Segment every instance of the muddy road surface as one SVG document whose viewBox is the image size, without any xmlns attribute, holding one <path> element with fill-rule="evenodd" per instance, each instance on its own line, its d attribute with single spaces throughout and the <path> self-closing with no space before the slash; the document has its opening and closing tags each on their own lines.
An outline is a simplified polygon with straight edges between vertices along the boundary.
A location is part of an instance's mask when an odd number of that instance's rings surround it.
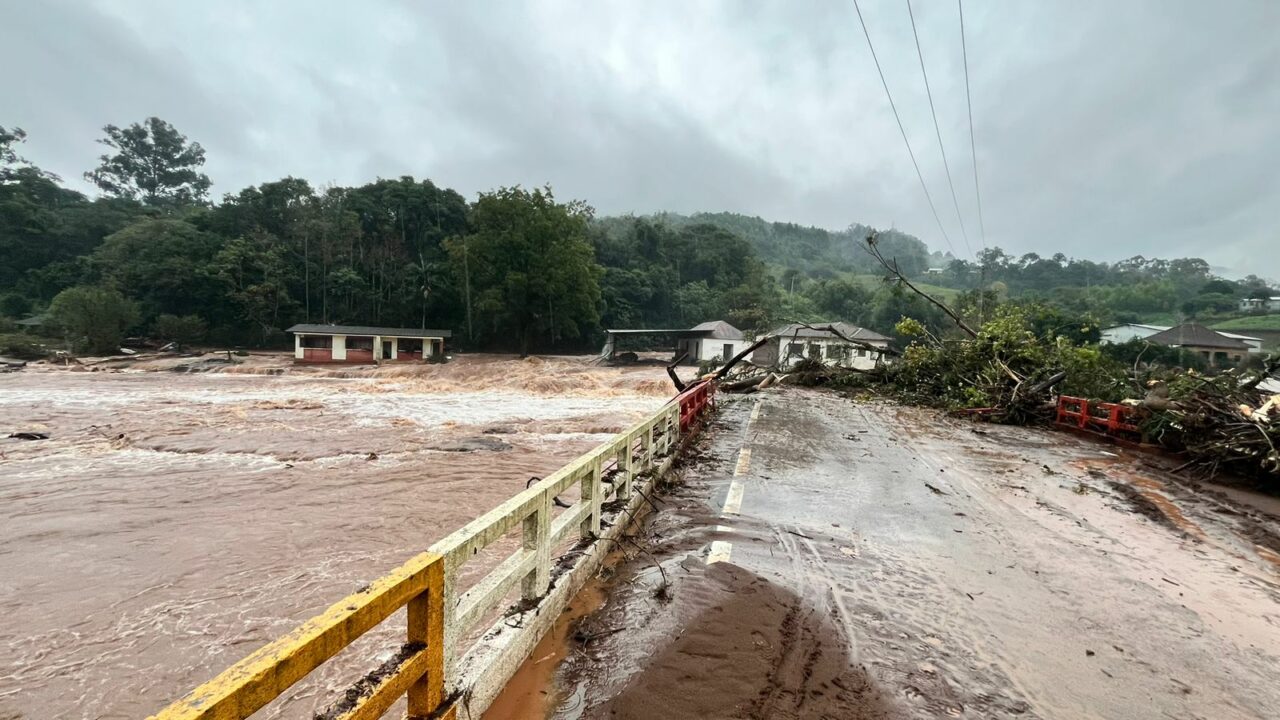
<svg viewBox="0 0 1280 720">
<path fill-rule="evenodd" d="M 924 411 L 793 388 L 728 399 L 679 486 L 661 497 L 662 510 L 640 532 L 649 552 L 632 551 L 600 582 L 598 608 L 565 630 L 564 651 L 531 658 L 513 690 L 527 695 L 523 717 L 590 718 L 1213 718 L 1276 718 L 1280 708 L 1280 525 L 1273 498 L 1188 484 L 1168 474 L 1173 462 L 1054 431 L 980 425 Z M 555 681 L 538 690 L 526 682 L 542 673 Z"/>
<path fill-rule="evenodd" d="M 446 366 L 292 369 L 286 358 L 257 356 L 219 373 L 140 372 L 190 364 L 186 359 L 103 364 L 126 372 L 75 372 L 35 368 L 0 376 L 0 719 L 143 718 L 313 614 L 374 579 L 523 488 L 529 477 L 545 475 L 665 402 L 671 391 L 661 368 L 599 369 L 580 359 L 509 359 L 466 357 Z M 397 618 L 268 710 L 264 717 L 306 717 L 400 645 L 403 622 Z M 2 439 L 16 431 L 47 433 L 48 440 Z"/>
</svg>

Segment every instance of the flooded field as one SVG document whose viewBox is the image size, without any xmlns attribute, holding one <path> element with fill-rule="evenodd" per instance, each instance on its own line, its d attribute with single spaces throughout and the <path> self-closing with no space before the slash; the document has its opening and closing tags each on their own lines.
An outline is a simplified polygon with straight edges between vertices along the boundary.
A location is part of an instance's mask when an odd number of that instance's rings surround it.
<svg viewBox="0 0 1280 720">
<path fill-rule="evenodd" d="M 306 369 L 271 375 L 287 366 L 280 358 L 257 357 L 223 372 L 154 372 L 185 361 L 101 365 L 115 371 L 85 372 L 36 368 L 0 377 L 0 438 L 21 430 L 49 434 L 47 441 L 0 440 L 0 718 L 132 718 L 145 716 L 274 637 L 395 566 L 442 536 L 661 405 L 671 393 L 661 368 L 622 370 L 591 367 L 585 360 L 464 358 L 450 365 L 369 369 Z M 332 670 L 272 706 L 267 716 L 301 716 L 324 705 L 349 678 L 333 676 Z M 395 648 L 392 628 L 351 651 L 374 660 Z"/>
</svg>

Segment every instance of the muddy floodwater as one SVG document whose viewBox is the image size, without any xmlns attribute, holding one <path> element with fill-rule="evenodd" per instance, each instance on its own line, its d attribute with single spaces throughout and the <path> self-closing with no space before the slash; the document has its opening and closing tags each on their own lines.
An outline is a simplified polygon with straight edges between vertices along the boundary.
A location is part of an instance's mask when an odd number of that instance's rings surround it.
<svg viewBox="0 0 1280 720">
<path fill-rule="evenodd" d="M 36 368 L 0 377 L 0 438 L 21 430 L 49 434 L 48 440 L 0 439 L 0 713 L 3 720 L 46 718 L 134 718 L 148 715 L 276 636 L 382 574 L 456 528 L 663 404 L 671 392 L 660 368 L 624 370 L 591 367 L 586 360 L 465 358 L 450 365 L 374 370 L 291 370 L 283 360 L 257 358 L 224 372 L 180 373 L 117 367 L 101 373 Z M 269 709 L 268 716 L 303 716 L 325 705 L 350 678 L 325 670 Z M 397 646 L 393 627 L 352 652 L 375 662 Z"/>
</svg>

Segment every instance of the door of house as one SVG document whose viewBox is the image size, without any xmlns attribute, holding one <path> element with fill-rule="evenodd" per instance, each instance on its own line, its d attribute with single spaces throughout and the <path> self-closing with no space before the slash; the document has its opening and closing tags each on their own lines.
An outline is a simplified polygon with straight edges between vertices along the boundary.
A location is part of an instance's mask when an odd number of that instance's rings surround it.
<svg viewBox="0 0 1280 720">
<path fill-rule="evenodd" d="M 392 359 L 392 347 L 393 343 L 389 340 L 384 340 L 382 343 L 382 359 Z"/>
<path fill-rule="evenodd" d="M 723 346 L 723 361 L 729 361 L 733 356 L 733 349 L 734 347 L 732 343 L 724 343 Z"/>
</svg>

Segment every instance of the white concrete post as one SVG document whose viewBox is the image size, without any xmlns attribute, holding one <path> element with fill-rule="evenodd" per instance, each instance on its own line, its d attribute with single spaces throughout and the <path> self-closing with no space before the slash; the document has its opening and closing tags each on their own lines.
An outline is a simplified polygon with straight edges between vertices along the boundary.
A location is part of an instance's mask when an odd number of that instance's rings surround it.
<svg viewBox="0 0 1280 720">
<path fill-rule="evenodd" d="M 620 447 L 617 457 L 617 466 L 619 470 L 619 483 L 617 493 L 618 499 L 626 501 L 630 500 L 632 496 L 632 485 L 634 477 L 633 457 L 634 445 L 634 438 L 627 436 Z"/>
<path fill-rule="evenodd" d="M 589 516 L 582 521 L 580 533 L 583 538 L 593 538 L 599 536 L 601 528 L 602 486 L 601 482 L 602 474 L 602 462 L 601 458 L 597 458 L 581 479 L 581 493 L 582 501 L 590 506 Z"/>
<path fill-rule="evenodd" d="M 373 356 L 375 365 L 381 365 L 383 360 L 382 357 L 382 340 L 381 336 L 374 335 L 373 340 Z"/>
<path fill-rule="evenodd" d="M 446 553 L 442 596 L 443 608 L 442 619 L 444 624 L 443 639 L 444 678 L 447 685 L 446 695 L 456 689 L 450 684 L 458 682 L 457 668 L 459 659 L 456 651 L 458 644 L 460 629 L 455 619 L 459 599 L 457 580 L 462 564 L 450 555 Z"/>
<path fill-rule="evenodd" d="M 529 601 L 536 600 L 544 595 L 549 588 L 551 559 L 550 536 L 552 496 L 548 490 L 540 496 L 539 503 L 534 512 L 523 520 L 523 549 L 535 553 L 535 568 L 522 579 L 522 598 Z"/>
<path fill-rule="evenodd" d="M 654 453 L 654 426 L 650 425 L 643 433 L 642 440 L 642 459 L 641 472 L 647 471 L 653 465 Z"/>
<path fill-rule="evenodd" d="M 302 342 L 302 335 L 299 333 L 295 333 L 295 359 L 301 360 L 305 358 L 305 354 Z"/>
</svg>

